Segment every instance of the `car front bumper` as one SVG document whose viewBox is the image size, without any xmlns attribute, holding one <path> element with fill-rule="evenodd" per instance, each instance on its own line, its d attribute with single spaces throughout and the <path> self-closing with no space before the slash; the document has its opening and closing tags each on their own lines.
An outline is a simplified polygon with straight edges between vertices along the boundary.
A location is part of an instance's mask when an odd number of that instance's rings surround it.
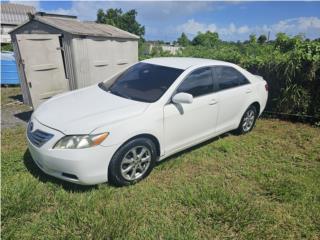
<svg viewBox="0 0 320 240">
<path fill-rule="evenodd" d="M 108 180 L 108 166 L 111 159 L 117 148 L 117 146 L 104 147 L 99 145 L 90 148 L 78 149 L 53 149 L 53 146 L 65 135 L 58 131 L 47 127 L 35 120 L 32 120 L 34 125 L 33 129 L 40 129 L 40 130 L 54 135 L 52 138 L 40 147 L 36 146 L 27 135 L 28 148 L 33 159 L 37 166 L 44 172 L 49 175 L 71 182 L 83 185 L 92 185 L 109 181 Z"/>
</svg>

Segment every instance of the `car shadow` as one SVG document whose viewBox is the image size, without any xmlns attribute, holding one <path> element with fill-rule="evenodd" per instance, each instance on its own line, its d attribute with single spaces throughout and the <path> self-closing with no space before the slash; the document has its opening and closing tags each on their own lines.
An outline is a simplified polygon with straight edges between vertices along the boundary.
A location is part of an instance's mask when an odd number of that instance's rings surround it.
<svg viewBox="0 0 320 240">
<path fill-rule="evenodd" d="M 156 163 L 156 166 L 158 166 L 165 163 L 166 162 L 170 161 L 184 154 L 191 152 L 211 143 L 223 138 L 224 138 L 231 135 L 236 135 L 236 133 L 231 131 L 210 139 L 198 144 L 181 151 L 170 156 Z"/>
<path fill-rule="evenodd" d="M 31 111 L 22 112 L 14 114 L 15 117 L 25 122 L 28 122 L 30 119 L 33 112 L 33 110 L 29 110 Z"/>
<path fill-rule="evenodd" d="M 19 95 L 13 95 L 8 97 L 11 98 L 13 100 L 18 101 L 22 103 L 23 103 L 23 98 L 22 94 L 17 94 Z"/>
<path fill-rule="evenodd" d="M 98 188 L 98 186 L 97 185 L 87 186 L 80 185 L 65 181 L 59 179 L 46 174 L 35 164 L 29 151 L 30 150 L 26 150 L 23 157 L 24 164 L 28 171 L 36 178 L 40 181 L 44 183 L 50 182 L 60 186 L 65 190 L 69 192 L 84 192 L 91 191 Z"/>
</svg>

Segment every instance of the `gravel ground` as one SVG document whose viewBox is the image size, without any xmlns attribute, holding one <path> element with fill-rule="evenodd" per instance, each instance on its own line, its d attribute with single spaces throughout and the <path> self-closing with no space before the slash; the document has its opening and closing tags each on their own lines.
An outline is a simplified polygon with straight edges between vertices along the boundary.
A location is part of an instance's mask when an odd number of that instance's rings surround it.
<svg viewBox="0 0 320 240">
<path fill-rule="evenodd" d="M 1 129 L 8 128 L 12 128 L 21 125 L 27 126 L 26 125 L 32 113 L 32 108 L 22 103 L 22 97 L 20 87 L 1 87 Z"/>
</svg>

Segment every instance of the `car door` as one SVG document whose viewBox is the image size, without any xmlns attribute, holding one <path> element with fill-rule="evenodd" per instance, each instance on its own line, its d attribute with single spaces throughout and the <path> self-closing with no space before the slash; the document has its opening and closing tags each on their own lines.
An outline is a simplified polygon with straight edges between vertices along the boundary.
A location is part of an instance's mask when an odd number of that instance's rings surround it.
<svg viewBox="0 0 320 240">
<path fill-rule="evenodd" d="M 213 74 L 215 89 L 217 94 L 216 98 L 219 102 L 219 112 L 216 129 L 217 133 L 221 133 L 237 128 L 247 104 L 248 94 L 252 93 L 251 85 L 244 75 L 234 68 L 229 66 L 214 66 L 213 69 Z"/>
<path fill-rule="evenodd" d="M 174 93 L 184 92 L 193 95 L 193 102 L 190 104 L 175 104 L 170 102 L 164 106 L 164 125 L 165 147 L 166 154 L 172 153 L 194 144 L 214 134 L 217 117 L 217 103 L 213 90 L 212 68 L 206 67 L 194 71 L 186 77 Z"/>
</svg>

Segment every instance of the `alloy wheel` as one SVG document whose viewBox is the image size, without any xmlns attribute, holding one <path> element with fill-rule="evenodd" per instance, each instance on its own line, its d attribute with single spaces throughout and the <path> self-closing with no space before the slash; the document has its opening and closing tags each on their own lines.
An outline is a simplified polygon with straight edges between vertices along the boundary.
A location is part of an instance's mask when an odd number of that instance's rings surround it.
<svg viewBox="0 0 320 240">
<path fill-rule="evenodd" d="M 150 165 L 151 159 L 151 153 L 149 149 L 147 147 L 143 146 L 136 146 L 132 148 L 124 155 L 124 156 L 121 162 L 121 173 L 122 177 L 128 181 L 133 181 L 139 179 L 148 169 Z"/>
<path fill-rule="evenodd" d="M 245 114 L 244 118 L 243 119 L 242 127 L 244 132 L 249 132 L 252 127 L 254 123 L 255 117 L 255 112 L 251 109 L 249 109 Z"/>
</svg>

